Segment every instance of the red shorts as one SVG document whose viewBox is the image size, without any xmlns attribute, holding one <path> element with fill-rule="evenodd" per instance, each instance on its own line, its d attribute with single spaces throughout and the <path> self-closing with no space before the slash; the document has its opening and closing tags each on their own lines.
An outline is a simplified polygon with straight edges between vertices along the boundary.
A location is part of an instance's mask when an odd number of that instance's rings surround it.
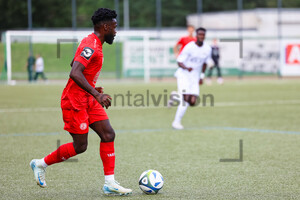
<svg viewBox="0 0 300 200">
<path fill-rule="evenodd" d="M 74 106 L 72 101 L 68 99 L 62 99 L 61 101 L 61 105 L 64 123 L 65 123 L 64 128 L 67 131 L 74 134 L 84 134 L 88 133 L 89 127 L 89 125 L 97 121 L 107 120 L 109 118 L 108 117 L 103 107 L 91 96 L 89 98 L 85 98 L 85 100 L 83 104 L 79 105 L 78 104 Z"/>
</svg>

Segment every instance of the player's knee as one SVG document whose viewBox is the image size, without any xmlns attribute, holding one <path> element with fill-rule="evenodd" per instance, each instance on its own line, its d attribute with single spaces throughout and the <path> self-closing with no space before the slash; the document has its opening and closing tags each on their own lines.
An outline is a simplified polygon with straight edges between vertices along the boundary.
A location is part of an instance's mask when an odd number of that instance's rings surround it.
<svg viewBox="0 0 300 200">
<path fill-rule="evenodd" d="M 111 130 L 107 130 L 105 133 L 105 134 L 102 135 L 101 141 L 104 142 L 113 142 L 115 138 L 115 133 L 113 129 L 109 129 Z"/>
<path fill-rule="evenodd" d="M 193 100 L 189 101 L 190 106 L 195 106 L 196 104 L 196 100 Z"/>
<path fill-rule="evenodd" d="M 74 148 L 76 153 L 79 154 L 80 154 L 86 151 L 87 149 L 88 143 L 87 142 L 85 143 L 74 144 Z"/>
<path fill-rule="evenodd" d="M 189 102 L 189 97 L 185 95 L 184 95 L 183 99 L 185 100 L 183 101 Z"/>
</svg>

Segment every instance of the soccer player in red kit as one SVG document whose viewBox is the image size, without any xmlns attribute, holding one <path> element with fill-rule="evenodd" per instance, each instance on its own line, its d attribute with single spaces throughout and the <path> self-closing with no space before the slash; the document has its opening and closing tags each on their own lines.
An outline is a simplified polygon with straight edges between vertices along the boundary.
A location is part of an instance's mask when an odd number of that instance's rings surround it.
<svg viewBox="0 0 300 200">
<path fill-rule="evenodd" d="M 178 41 L 173 49 L 175 56 L 178 57 L 178 56 L 185 46 L 186 45 L 190 42 L 192 41 L 196 41 L 196 37 L 193 36 L 194 30 L 195 30 L 194 26 L 190 25 L 188 27 L 187 25 L 188 36 L 181 37 Z"/>
<path fill-rule="evenodd" d="M 105 179 L 105 183 L 102 189 L 105 194 L 113 194 L 126 195 L 132 193 L 132 189 L 127 189 L 123 187 L 114 179 L 115 157 L 114 144 L 115 132 L 111 126 L 107 115 L 104 108 L 111 106 L 111 98 L 108 94 L 103 94 L 102 88 L 94 88 L 102 67 L 103 61 L 103 57 L 102 46 L 104 42 L 112 45 L 116 32 L 117 23 L 116 18 L 117 16 L 116 11 L 104 8 L 99 8 L 91 18 L 94 25 L 94 32 L 83 39 L 78 47 L 74 58 L 71 64 L 72 68 L 70 73 L 70 77 L 61 97 L 61 106 L 63 115 L 63 119 L 65 124 L 64 129 L 69 132 L 73 139 L 73 142 L 61 145 L 58 149 L 41 159 L 35 159 L 31 161 L 30 165 L 34 173 L 35 179 L 38 185 L 42 187 L 46 187 L 45 176 L 45 170 L 47 166 L 67 160 L 69 158 L 86 151 L 88 142 L 88 133 L 89 127 L 93 129 L 101 138 L 100 147 L 100 155 L 103 165 Z"/>
</svg>

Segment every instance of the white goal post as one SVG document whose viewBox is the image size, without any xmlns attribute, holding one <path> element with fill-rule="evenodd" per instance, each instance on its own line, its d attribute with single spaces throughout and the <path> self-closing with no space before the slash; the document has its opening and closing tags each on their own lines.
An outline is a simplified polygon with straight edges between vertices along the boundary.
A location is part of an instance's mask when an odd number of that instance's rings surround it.
<svg viewBox="0 0 300 200">
<path fill-rule="evenodd" d="M 11 43 L 29 43 L 29 39 L 31 43 L 42 43 L 57 44 L 59 38 L 60 39 L 76 39 L 79 41 L 84 37 L 86 32 L 77 32 L 79 33 L 72 31 L 29 31 L 25 30 L 23 31 L 7 31 L 5 32 L 6 54 L 7 76 L 7 84 L 12 85 L 13 85 L 17 82 L 14 80 L 12 80 L 12 70 L 13 66 L 12 53 Z M 90 33 L 90 31 L 87 32 Z"/>
<path fill-rule="evenodd" d="M 122 69 L 123 77 L 134 77 L 143 78 L 145 83 L 150 81 L 151 74 L 155 74 L 163 76 L 172 76 L 177 67 L 176 60 L 172 50 L 179 37 L 185 34 L 185 30 L 179 31 L 170 31 L 166 32 L 154 31 L 138 30 L 134 31 L 130 30 L 131 31 L 118 31 L 115 42 L 120 42 L 122 45 L 123 64 Z M 17 42 L 29 43 L 29 39 L 33 43 L 49 43 L 56 44 L 58 39 L 74 39 L 79 42 L 86 36 L 92 33 L 92 30 L 82 31 L 31 31 L 26 30 L 22 31 L 7 31 L 5 35 L 6 49 L 7 73 L 7 84 L 14 84 L 16 80 L 12 80 L 12 69 L 14 65 L 14 61 L 12 59 L 12 53 L 11 44 Z"/>
<path fill-rule="evenodd" d="M 11 44 L 14 42 L 29 42 L 29 37 L 32 43 L 51 43 L 56 44 L 58 39 L 74 39 L 79 42 L 86 36 L 93 31 L 6 31 L 5 35 L 6 51 L 7 76 L 7 83 L 12 86 L 16 81 L 12 79 L 12 69 L 13 65 Z M 125 42 L 130 38 L 138 38 L 140 43 L 144 49 L 143 52 L 143 57 L 149 59 L 143 59 L 142 67 L 144 71 L 143 75 L 145 82 L 149 82 L 150 78 L 149 57 L 149 41 L 150 37 L 149 32 L 145 31 L 140 31 L 136 32 L 119 32 L 115 40 L 121 42 Z M 127 47 L 128 49 L 128 44 Z"/>
<path fill-rule="evenodd" d="M 152 77 L 172 77 L 178 66 L 173 52 L 173 48 L 180 37 L 186 35 L 186 29 L 179 30 L 122 30 L 118 31 L 115 42 L 122 43 L 122 78 L 141 78 L 146 82 L 150 81 Z M 290 66 L 286 67 L 285 61 L 287 56 L 284 50 L 289 45 L 294 45 L 292 50 L 298 48 L 300 53 L 299 39 L 282 39 L 282 47 L 278 47 L 279 41 L 275 38 L 266 39 L 262 38 L 249 37 L 243 40 L 243 52 L 244 58 L 238 57 L 239 53 L 238 44 L 234 44 L 227 42 L 219 42 L 221 53 L 220 65 L 224 75 L 237 75 L 242 69 L 253 74 L 258 73 L 265 74 L 275 74 L 278 67 L 284 75 L 300 75 L 300 71 L 297 66 Z M 31 31 L 27 30 L 21 31 L 6 31 L 5 36 L 2 41 L 6 41 L 7 84 L 15 84 L 12 73 L 14 66 L 12 47 L 12 43 L 28 43 L 30 39 L 33 44 L 38 43 L 58 44 L 58 39 L 64 39 L 75 40 L 79 42 L 86 36 L 93 32 L 91 29 L 81 31 L 57 31 L 53 30 L 37 31 L 38 30 Z M 234 35 L 227 32 L 209 32 L 206 37 L 206 42 L 210 45 L 213 38 L 224 39 Z M 259 60 L 255 57 L 249 57 L 254 54 L 260 55 Z M 281 61 L 279 63 L 279 58 L 278 54 L 280 54 Z M 263 52 L 261 46 L 264 47 Z"/>
</svg>

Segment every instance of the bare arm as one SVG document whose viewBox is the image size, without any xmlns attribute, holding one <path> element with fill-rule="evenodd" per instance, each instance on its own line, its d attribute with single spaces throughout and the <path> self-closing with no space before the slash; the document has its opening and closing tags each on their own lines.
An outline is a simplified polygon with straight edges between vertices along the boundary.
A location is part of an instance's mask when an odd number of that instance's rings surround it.
<svg viewBox="0 0 300 200">
<path fill-rule="evenodd" d="M 205 73 L 207 66 L 206 62 L 205 64 L 204 62 L 202 69 L 202 73 Z"/>
<path fill-rule="evenodd" d="M 180 45 L 178 44 L 176 44 L 173 49 L 175 56 L 178 57 L 179 51 L 179 49 Z"/>
<path fill-rule="evenodd" d="M 83 74 L 83 72 L 85 68 L 80 62 L 75 61 L 72 66 L 72 68 L 69 76 L 76 84 L 94 97 L 101 105 L 106 107 L 107 109 L 111 104 L 111 98 L 109 95 L 105 94 L 101 94 L 94 88 L 90 85 Z"/>
<path fill-rule="evenodd" d="M 189 72 L 193 70 L 194 69 L 190 67 L 186 67 L 182 62 L 178 62 L 178 66 L 183 69 L 186 70 L 190 71 Z"/>
<path fill-rule="evenodd" d="M 74 58 L 73 58 L 70 64 L 71 68 L 72 67 L 74 62 Z"/>
<path fill-rule="evenodd" d="M 202 71 L 200 76 L 199 85 L 202 85 L 204 81 L 205 72 L 207 67 L 207 65 L 205 62 L 202 67 Z"/>
</svg>

